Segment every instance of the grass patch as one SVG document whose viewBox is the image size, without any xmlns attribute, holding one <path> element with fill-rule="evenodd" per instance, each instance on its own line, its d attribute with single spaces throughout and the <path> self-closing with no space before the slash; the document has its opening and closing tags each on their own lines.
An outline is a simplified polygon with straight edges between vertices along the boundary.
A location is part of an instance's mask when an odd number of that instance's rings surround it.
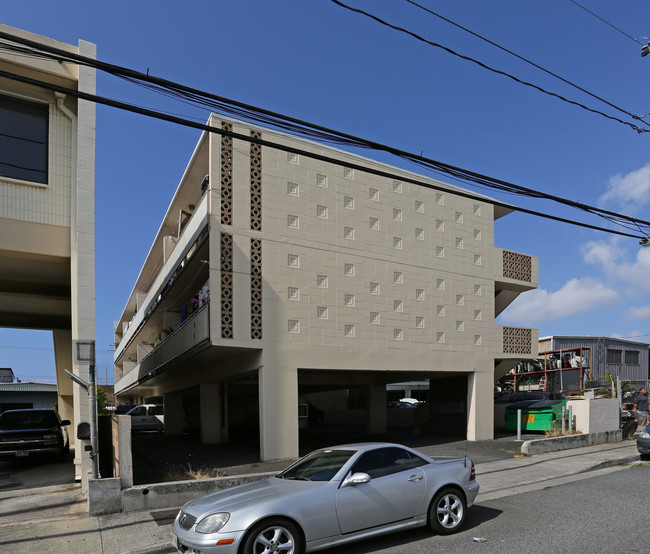
<svg viewBox="0 0 650 554">
<path fill-rule="evenodd" d="M 195 468 L 189 463 L 185 466 L 176 466 L 166 469 L 164 475 L 164 481 L 198 480 L 222 477 L 226 474 L 210 466 L 200 466 Z"/>
<path fill-rule="evenodd" d="M 581 434 L 580 432 L 575 430 L 569 431 L 564 431 L 564 432 L 560 429 L 553 429 L 545 431 L 545 437 L 548 438 L 555 438 L 565 436 L 569 436 L 574 435 Z"/>
</svg>

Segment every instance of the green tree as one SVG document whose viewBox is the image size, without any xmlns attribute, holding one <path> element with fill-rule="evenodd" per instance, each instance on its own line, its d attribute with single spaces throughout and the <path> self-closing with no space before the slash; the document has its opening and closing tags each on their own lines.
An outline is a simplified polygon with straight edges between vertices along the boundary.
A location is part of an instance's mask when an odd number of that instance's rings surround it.
<svg viewBox="0 0 650 554">
<path fill-rule="evenodd" d="M 108 400 L 108 396 L 106 392 L 98 386 L 97 389 L 97 411 L 98 415 L 107 415 L 108 413 L 106 409 L 107 404 Z"/>
</svg>

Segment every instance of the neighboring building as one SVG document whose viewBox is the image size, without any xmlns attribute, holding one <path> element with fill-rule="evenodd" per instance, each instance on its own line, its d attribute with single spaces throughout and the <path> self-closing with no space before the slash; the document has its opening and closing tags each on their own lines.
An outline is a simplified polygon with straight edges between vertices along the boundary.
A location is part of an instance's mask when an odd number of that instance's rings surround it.
<svg viewBox="0 0 650 554">
<path fill-rule="evenodd" d="M 95 339 L 94 231 L 94 202 L 95 104 L 7 78 L 0 78 L 0 265 L 2 272 L 0 283 L 0 327 L 47 330 L 53 331 L 59 412 L 63 418 L 72 420 L 74 425 L 89 420 L 88 396 L 63 373 L 68 368 L 87 382 Z M 95 93 L 95 70 L 90 68 L 29 55 L 4 48 L 0 51 L 0 69 L 12 74 L 88 93 Z M 0 35 L 4 42 L 27 48 L 24 40 L 91 57 L 95 57 L 95 45 L 84 41 L 74 46 L 0 24 Z M 91 469 L 90 454 L 85 448 L 89 441 L 82 441 L 75 449 L 76 478 L 85 482 Z M 73 430 L 69 435 L 74 443 L 76 434 Z"/>
<path fill-rule="evenodd" d="M 0 382 L 0 413 L 6 410 L 17 409 L 29 409 L 33 408 L 44 409 L 50 409 L 57 408 L 58 395 L 57 394 L 57 385 L 53 384 L 29 382 L 13 383 L 6 383 Z"/>
<path fill-rule="evenodd" d="M 319 396 L 345 399 L 344 414 L 336 414 L 343 423 L 364 422 L 368 436 L 387 430 L 387 387 L 390 383 L 429 381 L 429 432 L 437 433 L 454 422 L 470 440 L 493 438 L 493 383 L 520 360 L 537 357 L 537 330 L 497 326 L 494 318 L 522 292 L 538 287 L 538 259 L 494 247 L 494 221 L 511 210 L 493 206 L 488 197 L 464 198 L 460 188 L 288 134 L 212 115 L 209 125 L 322 156 L 321 160 L 208 132 L 202 134 L 115 329 L 115 390 L 118 402 L 143 402 L 156 395 L 164 398 L 166 435 L 180 434 L 187 427 L 199 427 L 203 443 L 225 442 L 243 425 L 259 427 L 261 459 L 289 458 L 298 455 L 299 408 Z"/>
<path fill-rule="evenodd" d="M 0 368 L 0 383 L 12 383 L 15 381 L 15 377 L 12 369 L 10 368 Z"/>
<path fill-rule="evenodd" d="M 646 382 L 650 378 L 649 370 L 650 362 L 649 347 L 647 343 L 607 337 L 579 336 L 550 336 L 539 339 L 539 352 L 542 357 L 545 352 L 549 354 L 559 352 L 565 356 L 575 349 L 586 349 L 585 356 L 589 358 L 583 365 L 588 371 L 589 381 L 604 382 L 607 374 L 625 381 Z"/>
</svg>

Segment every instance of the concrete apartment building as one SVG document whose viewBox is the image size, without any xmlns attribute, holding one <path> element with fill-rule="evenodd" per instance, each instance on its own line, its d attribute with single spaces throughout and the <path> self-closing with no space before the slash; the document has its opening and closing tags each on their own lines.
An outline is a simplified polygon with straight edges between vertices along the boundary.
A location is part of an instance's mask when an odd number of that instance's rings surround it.
<svg viewBox="0 0 650 554">
<path fill-rule="evenodd" d="M 0 79 L 0 326 L 10 328 L 52 330 L 56 368 L 58 409 L 62 417 L 73 422 L 70 432 L 71 442 L 75 442 L 77 423 L 90 421 L 88 394 L 62 372 L 66 368 L 88 381 L 90 360 L 94 355 L 95 331 L 94 228 L 95 105 L 36 86 L 25 84 L 10 78 Z M 95 45 L 84 41 L 70 45 L 0 24 L 3 46 L 0 50 L 0 70 L 13 74 L 89 93 L 95 93 L 95 70 L 14 52 L 5 46 L 25 46 L 12 41 L 11 36 L 95 58 Z M 76 441 L 75 450 L 76 478 L 85 482 L 91 469 L 89 453 L 83 448 L 91 441 Z"/>
<path fill-rule="evenodd" d="M 494 221 L 509 212 L 483 196 L 462 197 L 466 190 L 295 136 L 213 114 L 208 123 L 213 127 L 278 144 L 280 149 L 206 131 L 201 136 L 115 329 L 115 390 L 118 401 L 165 400 L 165 434 L 179 434 L 189 426 L 198 427 L 204 444 L 231 441 L 242 424 L 253 424 L 259 431 L 261 460 L 295 457 L 298 453 L 302 409 L 315 405 L 332 421 L 364 424 L 368 436 L 384 432 L 387 426 L 386 389 L 390 383 L 429 381 L 428 415 L 423 428 L 434 434 L 455 420 L 470 441 L 493 438 L 493 382 L 519 361 L 537 356 L 537 329 L 495 326 L 495 317 L 521 293 L 538 287 L 538 259 L 494 247 Z M 284 147 L 304 152 L 287 152 Z"/>
</svg>

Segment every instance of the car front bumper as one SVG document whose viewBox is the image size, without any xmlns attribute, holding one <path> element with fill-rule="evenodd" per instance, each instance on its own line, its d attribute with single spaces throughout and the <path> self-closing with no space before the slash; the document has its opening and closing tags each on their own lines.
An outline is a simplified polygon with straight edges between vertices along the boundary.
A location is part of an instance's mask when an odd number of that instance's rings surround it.
<svg viewBox="0 0 650 554">
<path fill-rule="evenodd" d="M 638 439 L 637 437 L 637 449 L 639 453 L 644 454 L 650 454 L 650 438 L 643 438 L 639 437 Z"/>
<path fill-rule="evenodd" d="M 0 450 L 0 458 L 5 459 L 26 457 L 44 455 L 60 454 L 63 449 L 60 445 L 55 446 L 23 448 L 13 448 Z"/>
<path fill-rule="evenodd" d="M 202 554 L 237 554 L 241 539 L 243 538 L 245 531 L 230 533 L 215 533 L 207 535 L 202 535 L 193 531 L 187 531 L 174 524 L 172 531 L 172 544 L 180 554 L 192 554 L 199 552 Z M 232 540 L 230 544 L 225 543 Z"/>
</svg>

